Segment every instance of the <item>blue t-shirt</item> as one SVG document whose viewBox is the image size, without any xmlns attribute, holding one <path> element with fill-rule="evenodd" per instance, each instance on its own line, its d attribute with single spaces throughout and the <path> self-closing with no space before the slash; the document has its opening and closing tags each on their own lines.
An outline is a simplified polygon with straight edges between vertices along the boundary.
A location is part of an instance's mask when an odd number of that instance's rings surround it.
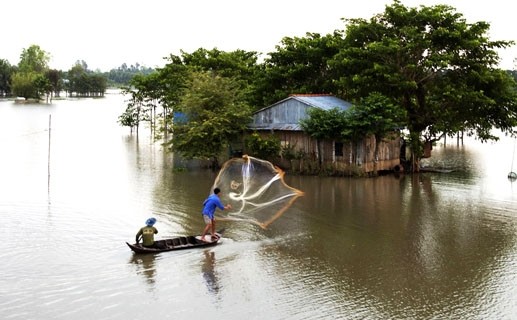
<svg viewBox="0 0 517 320">
<path fill-rule="evenodd" d="M 203 215 L 207 215 L 210 219 L 214 219 L 214 214 L 217 207 L 221 209 L 222 210 L 224 210 L 224 207 L 220 199 L 216 194 L 212 194 L 205 200 L 203 204 L 204 206 L 202 211 Z"/>
</svg>

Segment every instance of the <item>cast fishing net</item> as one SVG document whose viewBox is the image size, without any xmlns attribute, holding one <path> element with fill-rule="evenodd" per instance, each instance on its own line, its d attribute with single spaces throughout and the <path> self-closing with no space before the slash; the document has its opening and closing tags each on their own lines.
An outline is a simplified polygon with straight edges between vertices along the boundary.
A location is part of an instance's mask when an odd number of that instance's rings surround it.
<svg viewBox="0 0 517 320">
<path fill-rule="evenodd" d="M 267 161 L 245 155 L 241 158 L 235 158 L 228 161 L 224 164 L 214 182 L 213 188 L 218 187 L 221 191 L 221 199 L 224 204 L 230 203 L 232 206 L 232 210 L 226 210 L 216 219 L 221 220 L 246 221 L 254 223 L 266 229 L 270 224 L 283 215 L 286 210 L 294 203 L 297 198 L 303 195 L 303 192 L 286 184 L 284 180 L 284 172 L 280 169 Z"/>
</svg>

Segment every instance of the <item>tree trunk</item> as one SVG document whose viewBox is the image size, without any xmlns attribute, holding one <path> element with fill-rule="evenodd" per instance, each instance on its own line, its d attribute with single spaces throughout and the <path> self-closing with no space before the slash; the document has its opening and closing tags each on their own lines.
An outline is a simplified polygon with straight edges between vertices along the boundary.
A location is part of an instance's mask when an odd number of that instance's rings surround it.
<svg viewBox="0 0 517 320">
<path fill-rule="evenodd" d="M 420 171 L 419 162 L 420 164 L 420 159 L 422 158 L 424 146 L 422 141 L 420 140 L 421 132 L 422 131 L 410 131 L 410 139 L 411 157 L 410 161 L 411 165 L 411 172 L 416 173 Z"/>
<path fill-rule="evenodd" d="M 318 138 L 317 141 L 317 147 L 318 159 L 318 163 L 321 170 L 322 164 L 322 155 L 321 146 L 321 142 Z"/>
<path fill-rule="evenodd" d="M 374 164 L 374 168 L 373 173 L 376 177 L 378 174 L 378 152 L 381 140 L 381 138 L 376 136 L 375 137 L 375 143 L 374 158 L 373 160 Z"/>
<path fill-rule="evenodd" d="M 165 106 L 163 106 L 163 115 L 164 123 L 163 121 L 164 131 L 164 140 L 167 141 L 168 141 L 168 108 Z M 172 123 L 174 122 L 174 118 L 170 118 L 172 119 Z"/>
<path fill-rule="evenodd" d="M 412 149 L 411 154 L 411 171 L 414 173 L 418 173 L 420 170 L 419 163 L 420 159 Z"/>
<path fill-rule="evenodd" d="M 212 160 L 211 167 L 212 170 L 215 171 L 219 169 L 219 165 L 218 161 L 217 156 L 214 156 Z"/>
</svg>

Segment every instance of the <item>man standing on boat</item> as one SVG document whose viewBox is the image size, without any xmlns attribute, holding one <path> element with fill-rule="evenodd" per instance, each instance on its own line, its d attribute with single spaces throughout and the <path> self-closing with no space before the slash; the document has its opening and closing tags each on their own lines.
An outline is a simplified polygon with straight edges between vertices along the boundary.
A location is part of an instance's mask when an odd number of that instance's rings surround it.
<svg viewBox="0 0 517 320">
<path fill-rule="evenodd" d="M 202 213 L 204 221 L 206 225 L 201 236 L 201 240 L 205 242 L 205 236 L 208 231 L 211 230 L 211 235 L 212 239 L 215 239 L 215 219 L 214 215 L 217 208 L 221 210 L 225 210 L 233 208 L 228 203 L 225 207 L 222 203 L 219 197 L 220 189 L 216 187 L 214 190 L 213 194 L 208 197 L 203 203 L 203 209 Z"/>
</svg>

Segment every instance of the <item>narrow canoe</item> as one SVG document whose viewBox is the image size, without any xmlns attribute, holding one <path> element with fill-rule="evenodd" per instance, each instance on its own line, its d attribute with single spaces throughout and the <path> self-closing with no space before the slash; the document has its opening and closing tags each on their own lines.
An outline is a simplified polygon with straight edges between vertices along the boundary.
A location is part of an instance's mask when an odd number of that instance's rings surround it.
<svg viewBox="0 0 517 320">
<path fill-rule="evenodd" d="M 144 247 L 141 243 L 137 244 L 131 244 L 126 242 L 130 249 L 136 253 L 155 253 L 171 251 L 177 250 L 181 250 L 214 246 L 218 244 L 225 230 L 221 230 L 215 233 L 215 239 L 210 236 L 209 234 L 205 236 L 205 241 L 201 241 L 199 236 L 180 236 L 172 238 L 157 240 L 155 241 L 155 245 L 152 247 Z"/>
</svg>

